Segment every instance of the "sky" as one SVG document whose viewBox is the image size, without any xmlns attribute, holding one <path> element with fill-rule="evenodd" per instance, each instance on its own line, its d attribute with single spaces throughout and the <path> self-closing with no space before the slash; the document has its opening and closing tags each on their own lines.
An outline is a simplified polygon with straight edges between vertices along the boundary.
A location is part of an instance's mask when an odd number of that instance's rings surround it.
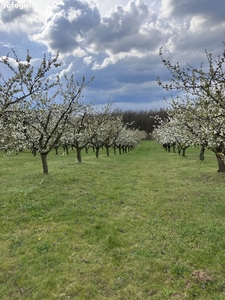
<svg viewBox="0 0 225 300">
<path fill-rule="evenodd" d="M 83 92 L 85 100 L 100 105 L 107 103 L 109 99 L 114 102 L 115 107 L 124 110 L 154 110 L 164 108 L 168 105 L 163 98 L 170 100 L 171 95 L 163 90 L 156 82 L 157 76 L 166 81 L 168 73 L 159 56 L 159 48 L 163 47 L 164 57 L 174 63 L 179 62 L 184 65 L 188 63 L 194 66 L 200 66 L 201 62 L 206 62 L 205 49 L 216 57 L 223 53 L 225 37 L 225 5 L 224 0 L 144 0 L 62 0 L 58 1 L 48 0 L 8 1 L 0 0 L 0 56 L 5 56 L 13 48 L 21 59 L 25 58 L 27 48 L 32 56 L 34 66 L 38 66 L 44 53 L 50 53 L 54 56 L 59 49 L 62 64 L 60 68 L 52 70 L 52 75 L 59 74 L 61 78 L 64 74 L 73 75 L 78 81 L 82 80 L 83 75 L 88 79 L 95 76 L 89 87 L 85 88 Z"/>
</svg>

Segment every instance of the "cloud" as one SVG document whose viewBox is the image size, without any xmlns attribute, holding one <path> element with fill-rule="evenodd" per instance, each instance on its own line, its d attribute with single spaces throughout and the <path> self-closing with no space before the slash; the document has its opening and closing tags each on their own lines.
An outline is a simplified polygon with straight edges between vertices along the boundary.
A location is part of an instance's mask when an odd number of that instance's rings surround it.
<svg viewBox="0 0 225 300">
<path fill-rule="evenodd" d="M 161 17 L 174 17 L 183 18 L 189 16 L 197 15 L 208 16 L 216 21 L 219 21 L 224 20 L 224 16 L 225 10 L 224 1 L 222 0 L 218 0 L 214 2 L 210 0 L 182 0 L 178 1 L 174 0 L 162 0 L 161 13 Z"/>
<path fill-rule="evenodd" d="M 150 10 L 147 4 L 140 0 L 132 0 L 124 6 L 118 5 L 109 11 L 105 16 L 101 17 L 98 8 L 92 3 L 87 1 L 71 0 L 64 0 L 64 2 L 54 6 L 45 27 L 41 33 L 33 35 L 32 40 L 38 41 L 47 45 L 49 49 L 54 50 L 60 49 L 61 53 L 65 54 L 73 52 L 79 47 L 89 54 L 96 54 L 100 52 L 106 53 L 108 57 L 121 53 L 129 53 L 135 50 L 140 52 L 154 50 L 158 47 L 161 39 L 160 32 L 154 23 L 156 16 L 154 12 Z M 113 62 L 114 58 L 108 60 Z"/>
<path fill-rule="evenodd" d="M 165 110 L 168 105 L 165 101 L 166 100 L 162 100 L 160 101 L 142 102 L 141 101 L 137 103 L 138 102 L 115 102 L 112 107 L 115 109 L 121 110 L 123 111 L 130 110 L 137 111 L 144 110 L 142 111 L 156 110 L 163 109 Z"/>
<path fill-rule="evenodd" d="M 125 6 L 117 6 L 113 9 L 109 11 L 109 12 L 106 16 L 102 18 L 102 22 L 99 27 L 100 33 L 101 42 L 111 42 L 114 40 L 120 39 L 126 36 L 130 36 L 139 32 L 141 26 L 147 18 L 149 10 L 147 5 L 141 1 L 137 0 L 138 1 L 131 1 Z"/>
<path fill-rule="evenodd" d="M 88 56 L 88 57 L 83 58 L 84 63 L 88 65 L 90 65 L 92 63 L 93 59 L 93 57 L 92 56 Z"/>
<path fill-rule="evenodd" d="M 162 22 L 167 23 L 166 27 L 169 28 L 170 32 L 165 40 L 164 45 L 163 46 L 173 55 L 177 55 L 177 62 L 180 57 L 183 61 L 185 53 L 188 61 L 193 60 L 195 54 L 195 61 L 202 59 L 202 53 L 204 56 L 204 50 L 214 51 L 216 55 L 218 53 L 217 49 L 221 52 L 221 43 L 225 36 L 225 18 L 224 20 L 225 11 L 224 0 L 219 0 L 215 2 L 208 0 L 183 0 L 179 1 L 171 0 L 162 0 L 162 4 L 159 13 L 159 20 Z"/>
<path fill-rule="evenodd" d="M 159 29 L 154 25 L 155 15 L 144 2 L 138 0 L 136 1 L 131 1 L 125 6 L 119 6 L 109 11 L 107 15 L 103 18 L 97 29 L 91 32 L 92 34 L 89 38 L 93 51 L 98 51 L 99 49 L 113 55 L 123 52 L 124 53 L 128 53 L 133 50 L 137 50 L 142 52 L 153 50 L 158 46 L 161 39 Z"/>
<path fill-rule="evenodd" d="M 85 41 L 87 33 L 100 22 L 100 15 L 98 9 L 92 3 L 88 1 L 72 0 L 64 0 L 64 2 L 56 4 L 52 9 L 50 16 L 48 18 L 44 28 L 42 32 L 37 34 L 33 35 L 32 40 L 40 42 L 48 46 L 49 49 L 54 50 L 59 50 L 63 53 L 68 53 L 72 52 L 78 48 L 84 48 Z"/>
<path fill-rule="evenodd" d="M 159 16 L 160 19 L 166 18 L 171 20 L 176 20 L 176 22 L 190 22 L 189 32 L 193 33 L 202 32 L 210 30 L 211 31 L 213 27 L 217 29 L 219 24 L 224 26 L 225 22 L 224 16 L 225 14 L 225 9 L 224 0 L 217 0 L 216 2 L 209 0 L 197 0 L 199 1 L 191 0 L 183 0 L 179 1 L 173 0 L 162 0 L 162 4 Z M 218 31 L 221 33 L 221 30 Z"/>
</svg>

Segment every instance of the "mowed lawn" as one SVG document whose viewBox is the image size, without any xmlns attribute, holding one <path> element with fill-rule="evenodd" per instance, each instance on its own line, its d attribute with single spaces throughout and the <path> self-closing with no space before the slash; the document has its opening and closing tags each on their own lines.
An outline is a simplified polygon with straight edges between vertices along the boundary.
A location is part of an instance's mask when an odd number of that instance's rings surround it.
<svg viewBox="0 0 225 300">
<path fill-rule="evenodd" d="M 1 151 L 0 157 L 0 300 L 29 299 L 33 300 L 70 299 L 92 300 L 113 299 L 135 300 L 142 299 L 191 299 L 218 300 L 225 299 L 225 174 L 217 173 L 217 163 L 213 153 L 206 151 L 204 162 L 198 160 L 199 149 L 193 148 L 187 149 L 185 158 L 175 153 L 168 153 L 159 145 L 152 141 L 144 141 L 131 152 L 114 156 L 112 150 L 108 158 L 104 149 L 97 160 L 90 148 L 88 155 L 83 152 L 83 161 L 80 165 L 76 162 L 75 151 L 71 150 L 68 156 L 51 152 L 48 158 L 49 168 L 49 175 L 43 175 L 40 156 L 35 157 L 28 151 L 4 157 Z"/>
</svg>

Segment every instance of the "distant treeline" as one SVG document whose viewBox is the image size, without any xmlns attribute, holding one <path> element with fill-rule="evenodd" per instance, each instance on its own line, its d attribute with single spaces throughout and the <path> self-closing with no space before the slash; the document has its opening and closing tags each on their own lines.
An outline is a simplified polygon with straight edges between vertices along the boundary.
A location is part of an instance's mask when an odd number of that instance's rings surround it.
<svg viewBox="0 0 225 300">
<path fill-rule="evenodd" d="M 154 117 L 154 116 L 158 115 L 162 118 L 160 119 L 164 119 L 167 117 L 167 113 L 166 110 L 161 109 L 159 110 L 148 110 L 135 111 L 131 110 L 123 111 L 119 112 L 121 113 L 123 117 L 123 121 L 126 123 L 130 123 L 134 122 L 133 125 L 129 126 L 131 128 L 142 130 L 147 132 L 148 133 L 152 133 L 153 129 L 154 129 L 153 126 L 155 123 L 155 122 L 154 118 L 150 118 L 150 116 Z M 151 138 L 150 135 L 149 138 Z"/>
</svg>

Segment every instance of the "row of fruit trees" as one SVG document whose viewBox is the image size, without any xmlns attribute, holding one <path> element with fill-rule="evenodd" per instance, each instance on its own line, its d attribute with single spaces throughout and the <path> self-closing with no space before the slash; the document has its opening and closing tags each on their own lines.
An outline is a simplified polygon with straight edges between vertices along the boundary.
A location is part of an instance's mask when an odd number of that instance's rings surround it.
<svg viewBox="0 0 225 300">
<path fill-rule="evenodd" d="M 224 66 L 225 60 L 225 51 L 214 60 L 212 55 L 206 51 L 207 67 L 203 64 L 198 68 L 193 67 L 188 64 L 182 68 L 179 63 L 173 64 L 169 61 L 165 60 L 162 53 L 162 49 L 160 49 L 160 56 L 163 63 L 172 75 L 164 82 L 158 78 L 158 84 L 168 91 L 172 92 L 176 91 L 176 97 L 172 97 L 171 105 L 168 108 L 168 117 L 165 121 L 156 117 L 157 124 L 152 134 L 154 138 L 168 150 L 172 147 L 177 147 L 180 154 L 181 150 L 185 156 L 185 150 L 190 146 L 198 146 L 200 149 L 200 159 L 204 160 L 204 153 L 205 149 L 209 149 L 214 152 L 217 160 L 219 172 L 225 172 L 225 166 L 224 162 L 225 152 L 225 70 Z"/>
<path fill-rule="evenodd" d="M 28 51 L 25 61 L 21 61 L 13 49 L 12 50 L 14 57 L 12 58 L 8 55 L 0 58 L 0 62 L 7 76 L 0 75 L 0 149 L 6 152 L 13 151 L 19 152 L 24 149 L 31 149 L 34 154 L 38 153 L 41 158 L 43 169 L 43 173 L 48 174 L 47 156 L 53 148 L 57 152 L 59 147 L 63 147 L 68 152 L 68 147 L 72 147 L 76 149 L 78 163 L 82 161 L 81 154 L 82 149 L 92 147 L 95 149 L 96 157 L 98 157 L 100 148 L 105 147 L 109 156 L 109 147 L 114 147 L 114 152 L 119 148 L 119 152 L 129 150 L 133 148 L 146 136 L 145 132 L 130 129 L 128 124 L 123 124 L 122 115 L 112 110 L 112 102 L 98 109 L 93 103 L 85 103 L 82 93 L 84 88 L 88 87 L 94 77 L 87 81 L 84 76 L 81 82 L 76 81 L 73 76 L 69 77 L 65 75 L 62 80 L 57 74 L 54 80 L 48 75 L 49 71 L 60 66 L 58 62 L 59 53 L 53 58 L 44 56 L 39 67 L 35 69 L 33 65 L 33 61 Z"/>
</svg>

